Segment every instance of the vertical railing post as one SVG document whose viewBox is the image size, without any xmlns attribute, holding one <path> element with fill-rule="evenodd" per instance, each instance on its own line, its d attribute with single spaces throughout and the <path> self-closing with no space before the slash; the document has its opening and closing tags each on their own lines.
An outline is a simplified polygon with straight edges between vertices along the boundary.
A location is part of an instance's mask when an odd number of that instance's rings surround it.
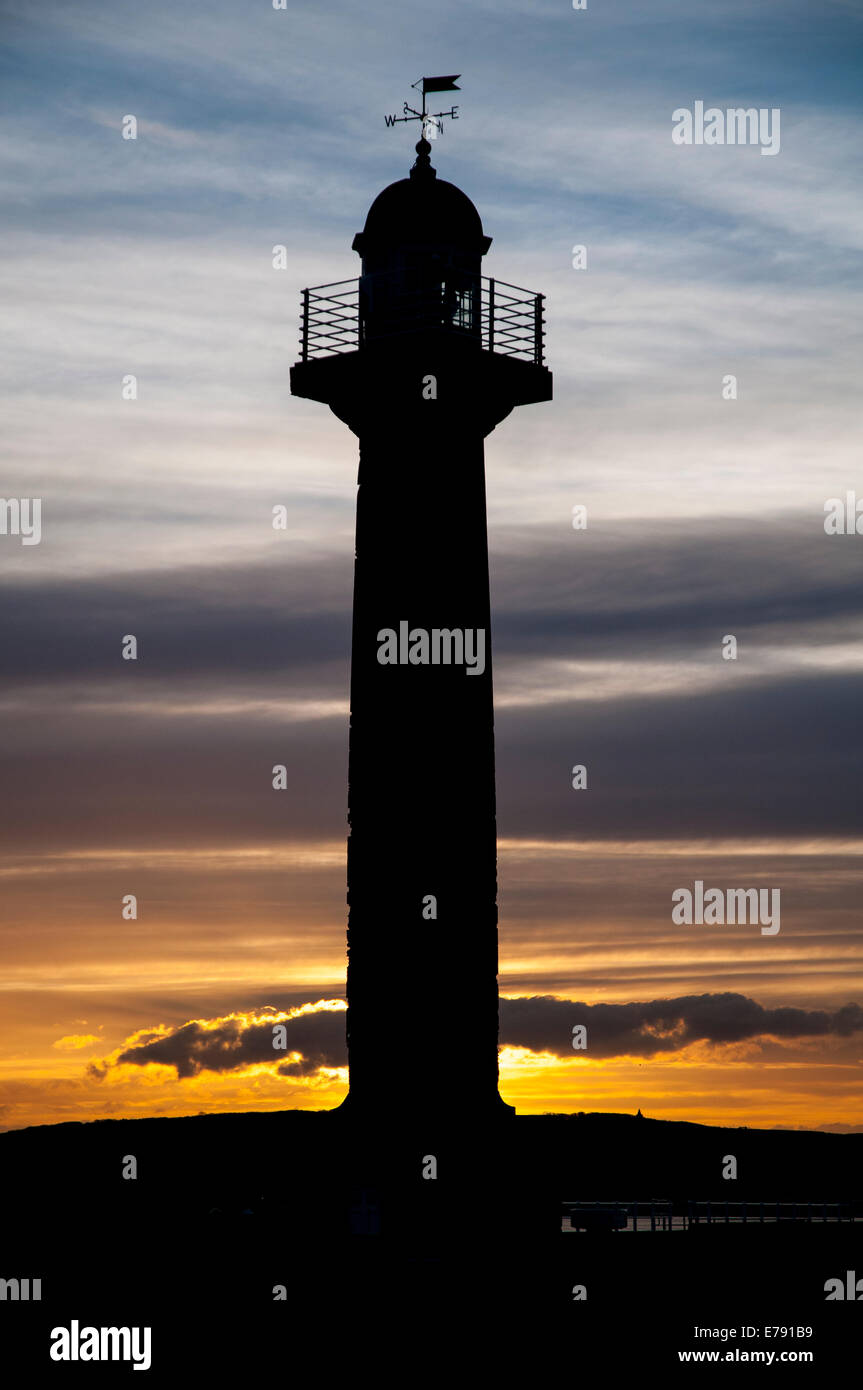
<svg viewBox="0 0 863 1390">
<path fill-rule="evenodd" d="M 534 363 L 538 366 L 542 365 L 542 344 L 543 304 L 544 296 L 538 293 L 535 297 L 534 328 Z"/>
<path fill-rule="evenodd" d="M 494 349 L 494 324 L 495 302 L 495 280 L 491 277 L 488 282 L 489 288 L 488 311 L 488 349 L 491 353 Z"/>
<path fill-rule="evenodd" d="M 302 329 L 301 360 L 306 362 L 308 354 L 308 330 L 309 308 L 309 290 L 307 287 L 303 292 Z"/>
</svg>

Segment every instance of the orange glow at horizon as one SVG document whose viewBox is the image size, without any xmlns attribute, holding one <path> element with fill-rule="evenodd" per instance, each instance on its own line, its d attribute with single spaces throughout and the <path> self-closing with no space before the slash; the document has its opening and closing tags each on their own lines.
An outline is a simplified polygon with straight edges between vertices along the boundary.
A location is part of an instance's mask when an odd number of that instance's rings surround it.
<svg viewBox="0 0 863 1390">
<path fill-rule="evenodd" d="M 726 1126 L 822 1128 L 831 1125 L 845 1127 L 859 1097 L 858 1067 L 812 1055 L 804 1061 L 794 1056 L 765 1062 L 753 1044 L 718 1050 L 695 1044 L 673 1055 L 653 1058 L 617 1057 L 609 1059 L 563 1058 L 506 1045 L 500 1049 L 500 1092 L 519 1114 L 590 1112 L 634 1113 L 638 1107 L 648 1117 Z M 99 1081 L 82 1074 L 80 1050 L 73 1065 L 53 1054 L 59 1065 L 31 1065 L 23 1072 L 7 1063 L 2 1070 L 7 1094 L 13 1102 L 12 1128 L 78 1119 L 127 1118 L 290 1109 L 328 1110 L 340 1104 L 349 1089 L 347 1067 L 323 1068 L 309 1077 L 287 1078 L 276 1074 L 276 1063 L 256 1063 L 224 1073 L 206 1072 L 178 1080 L 173 1066 L 156 1063 L 113 1065 Z M 173 1030 L 158 1025 L 129 1036 L 113 1056 L 143 1036 L 165 1035 Z M 237 1015 L 250 1021 L 272 1020 L 290 1015 L 285 1013 Z M 300 1054 L 280 1054 L 280 1062 L 299 1059 Z M 96 1049 L 90 1044 L 88 1060 L 96 1060 Z M 328 1001 L 331 1007 L 344 1009 L 343 1001 Z"/>
<path fill-rule="evenodd" d="M 178 1078 L 174 1066 L 116 1064 L 127 1049 L 195 1022 L 204 1032 L 230 1019 L 240 1027 L 283 1021 L 320 1010 L 345 1011 L 344 842 L 319 842 L 12 855 L 3 867 L 4 901 L 11 920 L 27 926 L 9 934 L 1 989 L 4 1005 L 0 1036 L 0 1128 L 76 1120 L 257 1110 L 334 1108 L 347 1094 L 347 1068 L 333 1066 L 308 1075 L 277 1075 L 275 1062 Z M 863 840 L 568 842 L 504 839 L 499 843 L 501 876 L 500 987 L 502 997 L 540 995 L 605 1005 L 727 991 L 743 993 L 766 1007 L 835 1008 L 853 1001 L 861 958 L 853 910 L 838 900 L 832 918 L 784 915 L 782 932 L 766 949 L 761 936 L 719 931 L 684 934 L 659 915 L 649 920 L 604 909 L 602 897 L 585 903 L 571 893 L 627 879 L 641 884 L 647 874 L 684 882 L 692 856 L 711 860 L 720 876 L 740 857 L 746 877 L 781 858 L 784 885 L 806 884 L 818 854 L 821 892 L 845 893 L 863 879 Z M 554 1056 L 505 1045 L 500 1056 L 500 1093 L 519 1113 L 615 1111 L 725 1125 L 862 1128 L 858 1040 L 851 1037 L 716 1046 L 694 1045 L 649 1057 Z M 150 887 L 141 920 L 118 925 L 116 906 L 130 878 Z M 539 913 L 530 895 L 552 883 L 561 899 Z M 458 957 L 441 994 L 458 985 Z M 101 1079 L 86 1070 L 92 1063 L 107 1065 Z M 441 1068 L 451 1065 L 442 1043 Z"/>
</svg>

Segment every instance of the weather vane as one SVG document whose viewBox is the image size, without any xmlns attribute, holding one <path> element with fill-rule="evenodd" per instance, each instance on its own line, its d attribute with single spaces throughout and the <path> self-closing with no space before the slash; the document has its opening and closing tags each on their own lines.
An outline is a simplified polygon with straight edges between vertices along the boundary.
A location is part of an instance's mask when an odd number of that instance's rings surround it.
<svg viewBox="0 0 863 1390">
<path fill-rule="evenodd" d="M 386 126 L 392 126 L 396 123 L 417 120 L 422 121 L 422 134 L 424 138 L 437 138 L 438 133 L 442 133 L 443 128 L 440 123 L 443 117 L 457 118 L 458 107 L 454 105 L 448 110 L 430 114 L 426 108 L 426 97 L 428 93 L 461 89 L 455 83 L 460 74 L 433 77 L 424 77 L 411 86 L 415 89 L 421 86 L 422 92 L 422 111 L 417 111 L 405 102 L 403 108 L 404 116 L 389 115 L 385 116 Z"/>
</svg>

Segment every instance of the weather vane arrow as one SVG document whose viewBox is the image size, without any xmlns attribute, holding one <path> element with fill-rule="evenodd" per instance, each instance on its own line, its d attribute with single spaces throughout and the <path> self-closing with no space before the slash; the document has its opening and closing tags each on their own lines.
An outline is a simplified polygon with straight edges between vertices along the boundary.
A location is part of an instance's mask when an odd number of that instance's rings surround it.
<svg viewBox="0 0 863 1390">
<path fill-rule="evenodd" d="M 405 102 L 403 108 L 404 113 L 401 117 L 390 115 L 385 116 L 385 122 L 388 127 L 397 123 L 418 120 L 422 122 L 422 133 L 424 137 L 429 133 L 434 139 L 443 128 L 439 123 L 445 116 L 457 120 L 458 106 L 454 105 L 449 110 L 432 113 L 426 110 L 426 97 L 428 93 L 457 90 L 461 90 L 457 85 L 456 79 L 462 74 L 454 74 L 422 78 L 412 85 L 413 89 L 421 87 L 422 97 L 422 111 L 417 111 Z"/>
</svg>

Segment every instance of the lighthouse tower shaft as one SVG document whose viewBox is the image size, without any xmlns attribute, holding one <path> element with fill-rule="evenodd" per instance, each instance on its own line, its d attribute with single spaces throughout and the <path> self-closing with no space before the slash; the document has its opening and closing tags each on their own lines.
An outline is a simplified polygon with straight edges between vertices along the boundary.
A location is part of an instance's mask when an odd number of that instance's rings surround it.
<svg viewBox="0 0 863 1390">
<path fill-rule="evenodd" d="M 470 200 L 419 162 L 411 178 L 384 190 L 354 246 L 363 254 L 356 349 L 309 357 L 291 370 L 292 392 L 326 402 L 360 440 L 353 614 L 349 775 L 347 1034 L 350 1070 L 350 1110 L 476 1117 L 503 1109 L 498 1093 L 497 883 L 492 662 L 483 438 L 517 405 L 551 398 L 551 375 L 536 359 L 542 346 L 534 320 L 526 356 L 496 352 L 478 261 L 488 244 Z"/>
</svg>

